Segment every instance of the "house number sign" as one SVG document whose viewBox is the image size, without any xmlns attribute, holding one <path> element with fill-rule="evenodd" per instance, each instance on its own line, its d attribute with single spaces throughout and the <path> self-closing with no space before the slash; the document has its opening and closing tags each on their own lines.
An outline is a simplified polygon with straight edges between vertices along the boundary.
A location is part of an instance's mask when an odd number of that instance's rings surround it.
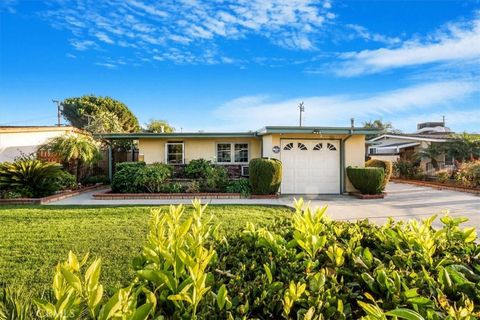
<svg viewBox="0 0 480 320">
<path fill-rule="evenodd" d="M 274 146 L 272 149 L 273 153 L 278 154 L 280 151 L 280 147 L 278 146 Z"/>
</svg>

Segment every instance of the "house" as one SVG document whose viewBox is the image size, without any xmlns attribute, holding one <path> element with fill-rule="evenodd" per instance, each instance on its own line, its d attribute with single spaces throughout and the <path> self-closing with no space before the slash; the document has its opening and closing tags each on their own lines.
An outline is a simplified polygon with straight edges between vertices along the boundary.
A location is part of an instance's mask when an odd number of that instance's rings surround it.
<svg viewBox="0 0 480 320">
<path fill-rule="evenodd" d="M 128 139 L 138 141 L 139 159 L 149 163 L 161 162 L 177 166 L 186 165 L 190 160 L 203 158 L 217 164 L 226 166 L 230 173 L 237 176 L 248 175 L 248 163 L 252 158 L 266 157 L 275 158 L 281 160 L 283 164 L 283 179 L 281 189 L 282 194 L 337 194 L 355 190 L 346 177 L 345 168 L 349 166 L 364 167 L 365 159 L 365 135 L 377 133 L 377 130 L 352 127 L 324 127 L 268 126 L 256 131 L 240 132 L 195 132 L 104 134 L 98 137 L 108 140 Z M 112 173 L 112 166 L 110 161 L 110 177 Z"/>
<path fill-rule="evenodd" d="M 373 159 L 390 160 L 394 162 L 400 159 L 405 160 L 413 160 L 423 149 L 427 148 L 433 143 L 445 143 L 451 140 L 453 132 L 446 126 L 444 122 L 426 122 L 417 124 L 417 131 L 410 134 L 404 134 L 388 133 L 374 138 L 367 141 L 367 156 Z M 441 168 L 446 166 L 453 165 L 453 160 L 442 154 L 436 160 Z M 431 160 L 426 158 L 420 158 L 420 168 L 427 173 L 432 170 Z"/>
<path fill-rule="evenodd" d="M 29 154 L 36 153 L 39 146 L 47 142 L 51 138 L 78 131 L 76 128 L 69 126 L 0 126 L 0 162 L 11 161 L 23 154 Z"/>
</svg>

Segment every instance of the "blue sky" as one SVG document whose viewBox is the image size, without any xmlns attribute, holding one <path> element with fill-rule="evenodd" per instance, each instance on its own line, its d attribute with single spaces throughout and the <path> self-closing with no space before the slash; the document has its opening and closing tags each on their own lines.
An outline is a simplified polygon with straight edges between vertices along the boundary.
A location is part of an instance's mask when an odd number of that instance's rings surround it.
<svg viewBox="0 0 480 320">
<path fill-rule="evenodd" d="M 440 120 L 444 114 L 448 125 L 456 131 L 480 132 L 480 1 L 377 1 L 249 0 L 227 1 L 66 0 L 30 1 L 1 0 L 0 5 L 0 125 L 48 125 L 56 122 L 56 109 L 51 100 L 86 94 L 110 96 L 126 103 L 144 124 L 149 118 L 166 119 L 179 129 L 220 131 L 257 129 L 265 125 L 296 125 L 298 121 L 298 102 L 305 101 L 305 125 L 332 126 L 348 126 L 350 117 L 354 117 L 357 123 L 380 118 L 407 132 L 414 131 L 417 122 Z"/>
</svg>

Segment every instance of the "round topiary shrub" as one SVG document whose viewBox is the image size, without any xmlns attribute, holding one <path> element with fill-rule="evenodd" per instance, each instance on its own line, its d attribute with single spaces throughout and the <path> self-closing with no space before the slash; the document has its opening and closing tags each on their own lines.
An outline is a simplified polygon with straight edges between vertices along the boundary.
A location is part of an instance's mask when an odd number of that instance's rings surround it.
<svg viewBox="0 0 480 320">
<path fill-rule="evenodd" d="M 261 195 L 268 194 L 274 194 L 278 192 L 281 183 L 282 177 L 282 166 L 281 161 L 276 159 L 270 158 L 257 158 L 251 160 L 249 164 L 249 175 L 252 194 L 257 194 Z"/>
<path fill-rule="evenodd" d="M 386 160 L 375 159 L 371 159 L 371 160 L 366 161 L 365 166 L 368 167 L 372 167 L 383 168 L 384 170 L 384 178 L 382 188 L 382 190 L 384 190 L 391 177 L 393 169 L 393 166 L 392 161 Z"/>
<path fill-rule="evenodd" d="M 382 186 L 384 179 L 384 171 L 382 168 L 370 167 L 365 168 L 347 167 L 347 175 L 349 179 L 353 186 L 363 194 L 381 194 L 383 190 Z"/>
<path fill-rule="evenodd" d="M 167 180 L 171 177 L 173 170 L 171 166 L 164 164 L 157 163 L 141 167 L 137 172 L 135 179 L 133 183 L 136 187 L 137 192 L 141 192 L 145 191 L 151 193 L 160 193 L 166 188 L 166 184 Z"/>
</svg>

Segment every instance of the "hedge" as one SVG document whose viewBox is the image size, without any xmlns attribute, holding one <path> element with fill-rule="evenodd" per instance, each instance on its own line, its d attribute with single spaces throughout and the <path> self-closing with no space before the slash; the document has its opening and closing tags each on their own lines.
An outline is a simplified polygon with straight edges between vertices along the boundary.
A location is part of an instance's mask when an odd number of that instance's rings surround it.
<svg viewBox="0 0 480 320">
<path fill-rule="evenodd" d="M 391 177 L 393 169 L 393 166 L 392 161 L 386 160 L 374 159 L 370 159 L 372 160 L 368 160 L 365 164 L 366 167 L 372 167 L 383 168 L 384 170 L 384 179 L 383 181 L 382 190 L 384 190 Z"/>
<path fill-rule="evenodd" d="M 347 175 L 349 179 L 353 186 L 363 194 L 379 194 L 383 191 L 382 187 L 384 179 L 384 171 L 382 168 L 370 167 L 365 168 L 347 167 Z"/>
<path fill-rule="evenodd" d="M 138 171 L 146 165 L 145 162 L 125 162 L 121 163 L 116 163 L 116 171 L 113 177 L 111 187 L 113 192 L 118 193 L 132 193 L 137 192 L 137 188 L 134 182 L 137 176 Z"/>
<path fill-rule="evenodd" d="M 251 160 L 249 164 L 249 175 L 252 194 L 257 194 L 261 195 L 266 194 L 274 194 L 278 192 L 281 183 L 282 177 L 282 165 L 280 161 L 276 159 L 270 158 L 257 158 Z"/>
</svg>

